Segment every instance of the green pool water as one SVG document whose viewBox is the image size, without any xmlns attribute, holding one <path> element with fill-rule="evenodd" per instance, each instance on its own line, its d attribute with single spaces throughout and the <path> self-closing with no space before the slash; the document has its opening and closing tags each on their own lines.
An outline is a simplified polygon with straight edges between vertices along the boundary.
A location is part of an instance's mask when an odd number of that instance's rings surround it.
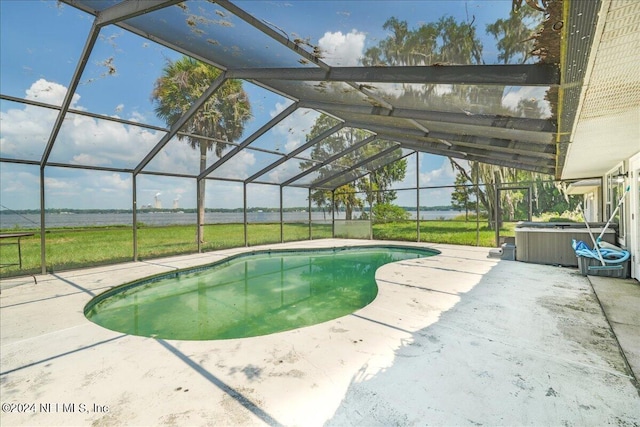
<svg viewBox="0 0 640 427">
<path fill-rule="evenodd" d="M 181 340 L 211 340 L 259 336 L 316 324 L 352 313 L 373 301 L 378 293 L 374 277 L 377 268 L 390 262 L 432 256 L 438 253 L 432 250 L 406 247 L 368 246 L 364 247 L 317 250 L 275 251 L 253 253 L 234 257 L 218 263 L 144 279 L 115 288 L 94 298 L 85 308 L 85 314 L 88 319 L 108 329 L 134 335 Z"/>
</svg>

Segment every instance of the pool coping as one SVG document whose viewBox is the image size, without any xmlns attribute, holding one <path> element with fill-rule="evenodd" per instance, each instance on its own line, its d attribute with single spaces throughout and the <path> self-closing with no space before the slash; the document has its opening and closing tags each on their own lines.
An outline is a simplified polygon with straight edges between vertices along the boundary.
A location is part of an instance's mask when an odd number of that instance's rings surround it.
<svg viewBox="0 0 640 427">
<path fill-rule="evenodd" d="M 442 252 L 432 248 L 407 245 L 393 244 L 367 244 L 369 245 L 345 246 L 340 246 L 317 248 L 284 248 L 280 249 L 272 248 L 255 250 L 233 254 L 210 263 L 194 266 L 182 268 L 168 272 L 158 273 L 114 286 L 107 290 L 97 295 L 87 302 L 83 310 L 85 316 L 95 305 L 107 298 L 127 289 L 130 289 L 159 281 L 164 279 L 177 277 L 181 275 L 195 273 L 216 267 L 222 264 L 242 258 L 257 255 L 279 253 L 327 252 L 332 251 L 343 250 L 349 248 L 376 248 L 385 249 L 389 248 L 404 249 L 419 249 L 427 252 L 431 252 L 430 256 L 435 256 Z M 377 295 L 368 305 L 377 299 Z"/>
<path fill-rule="evenodd" d="M 110 329 L 99 322 L 91 319 L 89 314 L 94 307 L 105 300 L 122 292 L 164 280 L 178 278 L 182 276 L 209 270 L 228 263 L 253 256 L 278 254 L 335 253 L 357 249 L 393 249 L 412 250 L 423 252 L 425 256 L 435 256 L 441 254 L 438 250 L 420 246 L 392 244 L 369 244 L 354 246 L 340 246 L 324 248 L 289 248 L 277 249 L 273 248 L 256 250 L 235 254 L 206 264 L 178 269 L 168 272 L 156 274 L 115 286 L 95 296 L 84 306 L 83 313 L 89 320 L 100 326 Z M 177 338 L 161 337 L 156 334 L 147 335 L 143 334 L 132 334 L 116 329 L 111 329 L 114 331 L 143 337 L 160 338 L 170 340 L 188 340 L 184 338 Z M 379 288 L 373 277 L 376 293 L 372 300 L 348 314 L 354 313 L 371 304 L 378 298 Z M 306 325 L 300 325 L 299 327 L 311 326 L 344 316 L 339 316 Z M 206 338 L 194 340 L 198 341 L 211 341 L 230 338 Z M 249 338 L 265 334 L 231 337 L 234 338 Z M 272 332 L 269 334 L 282 332 L 298 328 L 287 328 L 282 330 Z"/>
</svg>

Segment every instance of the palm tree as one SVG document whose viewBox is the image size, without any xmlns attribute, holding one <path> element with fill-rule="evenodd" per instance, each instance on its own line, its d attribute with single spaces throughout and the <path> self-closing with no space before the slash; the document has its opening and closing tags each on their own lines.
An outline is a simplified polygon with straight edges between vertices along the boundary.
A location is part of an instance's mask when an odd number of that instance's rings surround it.
<svg viewBox="0 0 640 427">
<path fill-rule="evenodd" d="M 246 121 L 251 117 L 250 103 L 240 80 L 227 80 L 202 106 L 199 110 L 181 129 L 178 139 L 185 140 L 191 148 L 200 150 L 200 173 L 207 168 L 207 153 L 212 150 L 219 159 L 228 142 L 234 141 L 242 135 Z M 156 80 L 151 99 L 158 105 L 155 109 L 156 115 L 171 126 L 178 121 L 221 74 L 220 69 L 185 56 L 176 61 L 169 60 L 163 70 L 162 75 Z M 199 223 L 204 224 L 205 179 L 201 182 L 198 207 Z M 203 234 L 200 228 L 197 234 L 198 241 L 203 243 Z"/>
<path fill-rule="evenodd" d="M 355 209 L 363 209 L 363 203 L 356 193 L 356 188 L 353 183 L 349 183 L 336 188 L 334 192 L 333 209 L 338 212 L 343 205 L 345 209 L 345 219 L 349 220 L 353 219 L 353 214 Z"/>
</svg>

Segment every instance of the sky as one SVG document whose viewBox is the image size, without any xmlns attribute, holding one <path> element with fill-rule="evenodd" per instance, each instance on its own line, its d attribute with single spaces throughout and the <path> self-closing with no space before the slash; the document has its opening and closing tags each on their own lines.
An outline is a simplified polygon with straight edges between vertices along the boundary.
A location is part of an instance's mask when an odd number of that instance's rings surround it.
<svg viewBox="0 0 640 427">
<path fill-rule="evenodd" d="M 487 64 L 496 61 L 497 51 L 491 38 L 483 36 L 485 24 L 508 15 L 512 1 L 376 1 L 367 4 L 359 1 L 324 2 L 302 1 L 240 1 L 235 3 L 286 36 L 319 46 L 324 53 L 324 61 L 335 66 L 356 66 L 365 50 L 388 36 L 382 25 L 391 15 L 406 21 L 411 29 L 449 14 L 459 20 L 477 23 Z M 68 5 L 48 0 L 2 0 L 0 4 L 0 92 L 7 96 L 55 105 L 62 104 L 94 18 Z M 156 80 L 166 62 L 181 57 L 177 52 L 114 26 L 108 26 L 102 30 L 71 103 L 70 108 L 165 128 L 166 124 L 155 115 L 151 94 Z M 118 168 L 134 168 L 165 134 L 161 131 L 70 113 L 65 119 L 48 161 L 73 165 Z M 48 166 L 45 170 L 46 208 L 127 209 L 131 207 L 133 182 L 130 174 Z M 0 103 L 0 149 L 2 157 L 40 161 L 58 111 L 2 99 Z M 39 209 L 39 166 L 1 162 L 0 167 L 0 209 Z M 195 180 L 142 174 L 137 178 L 138 206 L 159 203 L 164 207 L 195 208 Z M 319 112 L 299 109 L 251 146 L 289 151 L 303 143 Z M 414 187 L 418 178 L 421 186 L 444 186 L 453 184 L 455 173 L 446 157 L 419 154 L 420 169 L 416 170 L 415 156 L 408 157 L 407 177 L 394 188 Z M 291 100 L 250 83 L 244 83 L 252 108 L 252 115 L 240 140 L 250 135 L 291 104 Z M 155 172 L 188 173 L 198 169 L 198 153 L 174 137 L 144 170 Z M 246 151 L 216 171 L 213 176 L 247 178 L 278 157 L 255 151 Z M 242 208 L 242 184 L 207 181 L 207 208 Z M 279 186 L 249 185 L 247 198 L 249 207 L 278 207 Z M 215 9 L 215 24 L 226 25 L 241 35 L 246 25 L 208 2 L 186 2 L 191 12 Z M 272 58 L 287 58 L 292 54 L 268 39 L 256 38 L 248 46 L 262 54 L 265 62 Z M 451 189 L 435 188 L 421 192 L 420 205 L 449 205 Z M 306 206 L 307 189 L 287 188 L 283 194 L 285 207 Z M 300 172 L 296 162 L 287 162 L 263 178 L 275 182 Z M 541 94 L 510 89 L 504 93 L 503 106 L 513 106 L 524 97 L 537 97 Z M 405 206 L 415 206 L 416 191 L 400 191 L 396 203 Z M 227 44 L 222 45 L 230 55 L 252 54 Z M 213 48 L 220 48 L 220 40 L 207 40 Z M 196 25 L 192 38 L 202 37 Z"/>
</svg>

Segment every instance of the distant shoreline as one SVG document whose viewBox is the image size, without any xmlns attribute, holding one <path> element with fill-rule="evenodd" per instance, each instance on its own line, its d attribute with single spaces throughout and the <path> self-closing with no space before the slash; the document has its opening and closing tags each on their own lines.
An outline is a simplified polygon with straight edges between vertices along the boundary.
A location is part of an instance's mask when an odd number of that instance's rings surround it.
<svg viewBox="0 0 640 427">
<path fill-rule="evenodd" d="M 45 222 L 47 228 L 123 226 L 133 226 L 133 211 L 106 211 L 52 210 L 45 213 Z M 140 226 L 194 225 L 197 223 L 197 214 L 195 210 L 148 210 L 136 212 L 136 221 Z M 41 216 L 39 212 L 1 212 L 0 217 L 0 229 L 6 230 L 17 229 L 36 229 L 40 227 Z M 286 223 L 308 222 L 310 215 L 313 222 L 328 222 L 335 216 L 335 220 L 344 220 L 347 215 L 343 212 L 337 212 L 333 215 L 329 212 L 315 211 L 310 213 L 302 210 L 288 210 L 282 213 L 282 220 Z M 245 219 L 245 214 L 237 211 L 207 211 L 205 215 L 205 224 L 230 223 L 243 223 Z M 246 212 L 246 219 L 250 223 L 279 223 L 281 216 L 279 211 L 267 211 L 259 209 Z M 420 220 L 450 219 L 461 214 L 456 211 L 424 211 L 420 210 Z M 417 211 L 409 212 L 409 218 L 415 220 Z M 353 218 L 358 220 L 362 213 L 356 211 Z"/>
<path fill-rule="evenodd" d="M 45 214 L 133 214 L 133 209 L 86 209 L 64 208 L 50 208 L 45 210 Z M 177 212 L 184 213 L 197 213 L 197 208 L 139 208 L 136 213 L 173 213 Z M 0 209 L 0 215 L 9 214 L 35 214 L 39 215 L 41 211 L 37 209 Z M 420 212 L 426 212 L 435 211 L 446 212 L 453 211 L 462 213 L 451 206 L 420 206 Z M 242 213 L 244 208 L 206 208 L 204 212 L 211 213 Z M 260 213 L 265 212 L 276 213 L 280 212 L 280 208 L 256 207 L 246 209 L 247 213 Z M 290 207 L 281 209 L 284 212 L 307 212 L 309 207 Z M 331 214 L 329 210 L 316 207 L 312 207 L 310 212 Z M 405 210 L 409 212 L 413 212 L 417 211 L 417 207 L 400 206 Z M 369 212 L 368 206 L 362 211 Z M 338 212 L 344 212 L 343 209 Z"/>
</svg>

